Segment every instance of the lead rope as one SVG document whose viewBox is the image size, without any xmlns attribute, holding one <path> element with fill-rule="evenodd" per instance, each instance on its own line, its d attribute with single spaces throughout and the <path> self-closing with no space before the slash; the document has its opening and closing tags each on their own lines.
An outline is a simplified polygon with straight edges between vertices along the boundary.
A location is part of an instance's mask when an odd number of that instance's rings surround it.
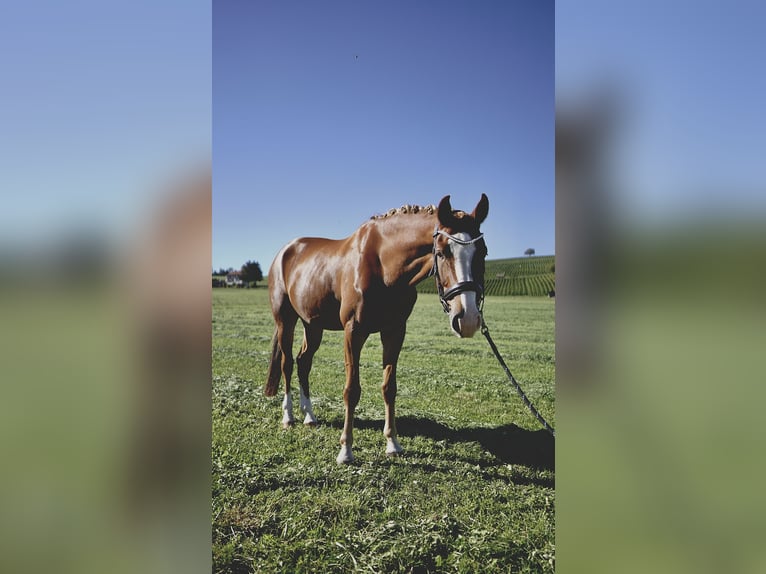
<svg viewBox="0 0 766 574">
<path fill-rule="evenodd" d="M 519 384 L 515 379 L 500 354 L 489 333 L 489 330 L 484 320 L 483 309 L 480 309 L 481 325 L 481 331 L 487 340 L 497 359 L 502 367 L 505 371 L 510 381 L 516 389 L 519 395 L 534 416 L 551 435 L 555 438 L 555 429 L 548 423 L 531 402 L 524 392 Z"/>
</svg>

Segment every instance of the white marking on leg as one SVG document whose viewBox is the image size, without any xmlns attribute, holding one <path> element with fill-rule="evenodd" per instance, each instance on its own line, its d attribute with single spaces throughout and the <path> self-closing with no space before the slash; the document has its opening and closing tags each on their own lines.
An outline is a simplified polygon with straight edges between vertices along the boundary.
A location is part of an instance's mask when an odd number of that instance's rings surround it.
<svg viewBox="0 0 766 574">
<path fill-rule="evenodd" d="M 347 445 L 342 445 L 338 456 L 336 460 L 338 464 L 348 464 L 354 461 L 353 453 L 352 452 L 351 446 Z"/>
<path fill-rule="evenodd" d="M 384 425 L 383 433 L 386 438 L 387 442 L 386 453 L 388 455 L 396 455 L 401 454 L 403 450 L 398 441 L 396 436 L 392 436 L 391 430 L 387 421 Z"/>
<path fill-rule="evenodd" d="M 402 448 L 395 437 L 387 437 L 387 441 L 386 454 L 389 455 L 397 455 L 403 452 Z"/>
<path fill-rule="evenodd" d="M 317 424 L 317 420 L 313 412 L 312 404 L 310 398 L 306 397 L 301 388 L 300 395 L 300 407 L 301 411 L 305 416 L 304 425 L 312 425 L 312 426 Z"/>
<path fill-rule="evenodd" d="M 294 424 L 293 409 L 292 398 L 291 393 L 286 393 L 283 400 L 282 405 L 283 413 L 282 424 L 285 428 Z"/>
</svg>

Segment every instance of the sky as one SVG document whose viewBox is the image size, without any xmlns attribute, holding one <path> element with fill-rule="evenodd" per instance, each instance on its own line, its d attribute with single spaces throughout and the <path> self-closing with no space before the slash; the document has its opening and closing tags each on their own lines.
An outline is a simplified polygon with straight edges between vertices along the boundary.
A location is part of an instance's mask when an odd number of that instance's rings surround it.
<svg viewBox="0 0 766 574">
<path fill-rule="evenodd" d="M 259 261 L 265 274 L 279 247 L 298 236 L 346 237 L 371 216 L 405 204 L 435 204 L 449 194 L 454 208 L 472 211 L 483 192 L 490 200 L 489 216 L 483 227 L 491 258 L 519 257 L 531 246 L 539 255 L 554 254 L 554 2 L 341 2 L 309 3 L 230 0 L 213 2 L 213 268 L 238 268 L 248 260 Z"/>
<path fill-rule="evenodd" d="M 2 207 L 0 214 L 0 247 L 51 236 L 71 228 L 130 229 L 164 181 L 189 164 L 214 153 L 213 267 L 240 267 L 247 259 L 260 261 L 265 271 L 278 248 L 297 235 L 346 236 L 371 215 L 407 203 L 433 203 L 451 193 L 455 207 L 472 209 L 483 191 L 490 197 L 490 215 L 484 226 L 491 258 L 521 255 L 530 246 L 543 255 L 554 251 L 553 133 L 554 75 L 557 103 L 604 84 L 615 85 L 625 111 L 620 119 L 624 210 L 631 217 L 672 216 L 707 207 L 764 213 L 766 76 L 763 63 L 766 4 L 750 1 L 728 3 L 580 0 L 558 0 L 555 11 L 555 72 L 553 2 L 438 2 L 344 2 L 311 3 L 221 0 L 166 0 L 109 6 L 94 0 L 74 0 L 66 3 L 9 4 L 0 20 L 0 65 L 3 75 L 0 140 Z"/>
</svg>

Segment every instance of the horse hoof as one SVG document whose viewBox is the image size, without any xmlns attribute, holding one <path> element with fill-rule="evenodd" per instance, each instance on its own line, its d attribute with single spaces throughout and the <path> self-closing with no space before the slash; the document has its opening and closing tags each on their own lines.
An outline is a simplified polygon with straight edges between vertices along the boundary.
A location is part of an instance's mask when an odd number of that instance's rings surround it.
<svg viewBox="0 0 766 574">
<path fill-rule="evenodd" d="M 336 460 L 339 465 L 350 464 L 354 462 L 354 457 L 350 448 L 343 447 L 340 452 Z"/>
<path fill-rule="evenodd" d="M 387 456 L 398 456 L 402 454 L 403 450 L 401 446 L 398 441 L 394 438 L 387 438 L 387 442 L 386 453 Z"/>
<path fill-rule="evenodd" d="M 308 422 L 304 422 L 304 426 L 308 428 L 316 428 L 317 426 L 317 422 L 315 421 L 306 421 Z"/>
<path fill-rule="evenodd" d="M 287 430 L 293 427 L 294 425 L 294 421 L 287 421 L 282 423 L 282 426 L 284 430 Z"/>
<path fill-rule="evenodd" d="M 401 456 L 403 456 L 403 451 L 399 450 L 401 451 L 394 451 L 386 452 L 386 456 L 392 458 L 397 458 Z"/>
</svg>

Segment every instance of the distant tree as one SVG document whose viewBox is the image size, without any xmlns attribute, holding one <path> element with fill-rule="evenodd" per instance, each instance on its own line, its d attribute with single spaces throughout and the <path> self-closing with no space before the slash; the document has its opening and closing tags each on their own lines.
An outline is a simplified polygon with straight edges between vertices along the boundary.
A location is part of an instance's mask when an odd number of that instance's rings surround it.
<svg viewBox="0 0 766 574">
<path fill-rule="evenodd" d="M 213 273 L 213 275 L 227 276 L 226 275 L 230 272 L 234 270 L 231 267 L 227 269 L 225 268 L 219 268 L 219 270 L 218 271 Z"/>
<path fill-rule="evenodd" d="M 529 248 L 525 250 L 524 254 L 528 256 L 534 255 L 535 253 L 535 249 L 531 248 Z"/>
<path fill-rule="evenodd" d="M 263 275 L 259 262 L 247 261 L 242 267 L 240 271 L 240 277 L 245 284 L 249 286 L 250 282 L 257 284 L 257 282 L 263 280 Z"/>
</svg>

